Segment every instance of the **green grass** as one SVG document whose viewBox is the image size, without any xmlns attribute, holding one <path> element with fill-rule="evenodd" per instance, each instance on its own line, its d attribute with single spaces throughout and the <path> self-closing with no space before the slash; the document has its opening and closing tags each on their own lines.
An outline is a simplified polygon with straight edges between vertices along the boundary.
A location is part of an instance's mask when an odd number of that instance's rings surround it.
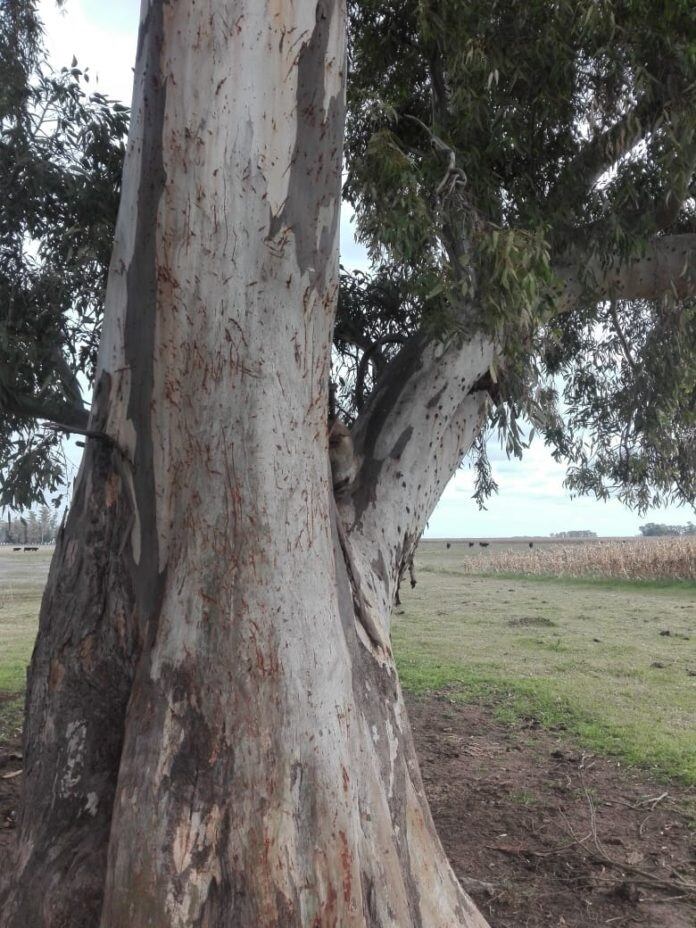
<svg viewBox="0 0 696 928">
<path fill-rule="evenodd" d="M 15 739 L 20 737 L 22 731 L 24 710 L 24 700 L 22 695 L 14 698 L 0 701 L 0 743 Z"/>
<path fill-rule="evenodd" d="M 597 590 L 610 590 L 631 593 L 646 591 L 664 591 L 691 596 L 696 595 L 696 581 L 686 580 L 654 580 L 648 579 L 624 580 L 612 578 L 606 578 L 580 577 L 574 578 L 549 575 L 539 575 L 532 577 L 535 581 L 566 586 L 571 585 L 583 587 L 587 586 Z M 500 572 L 492 573 L 481 571 L 475 576 L 499 579 L 518 580 L 532 579 L 526 575 Z M 435 567 L 424 567 L 425 572 L 441 572 Z M 461 575 L 461 571 L 448 571 L 453 575 Z"/>
<path fill-rule="evenodd" d="M 51 554 L 49 550 L 29 553 L 0 549 L 0 741 L 17 735 L 21 729 L 26 681 L 26 670 L 31 654 L 36 633 L 38 612 Z"/>
<path fill-rule="evenodd" d="M 657 774 L 696 785 L 696 679 L 687 672 L 696 670 L 696 598 L 691 584 L 651 584 L 608 581 L 527 579 L 465 574 L 461 568 L 467 550 L 446 550 L 445 545 L 432 542 L 421 546 L 417 559 L 419 582 L 415 591 L 405 591 L 403 612 L 394 617 L 394 645 L 402 681 L 406 688 L 424 693 L 448 687 L 455 698 L 490 702 L 499 718 L 511 722 L 531 716 L 550 728 L 565 730 L 590 750 L 620 757 L 628 763 L 649 767 Z"/>
</svg>

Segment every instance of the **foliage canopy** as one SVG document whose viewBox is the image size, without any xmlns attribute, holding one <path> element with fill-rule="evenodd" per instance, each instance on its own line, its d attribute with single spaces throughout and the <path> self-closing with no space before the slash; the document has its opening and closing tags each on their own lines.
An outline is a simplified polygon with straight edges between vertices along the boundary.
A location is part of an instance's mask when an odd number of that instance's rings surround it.
<svg viewBox="0 0 696 928">
<path fill-rule="evenodd" d="M 597 286 L 597 278 L 620 263 L 640 258 L 649 242 L 668 233 L 694 233 L 694 168 L 696 164 L 696 10 L 688 0 L 664 3 L 565 0 L 513 3 L 447 0 L 355 0 L 352 4 L 346 194 L 357 212 L 357 229 L 381 274 L 398 280 L 419 308 L 421 322 L 462 338 L 471 327 L 488 330 L 501 346 L 491 421 L 502 429 L 509 452 L 520 453 L 524 441 L 519 419 L 526 414 L 569 467 L 570 488 L 604 497 L 612 491 L 639 508 L 669 500 L 695 501 L 696 493 L 696 318 L 693 300 L 674 287 L 648 300 L 624 300 L 620 291 Z M 570 273 L 579 281 L 578 298 L 568 305 L 556 285 Z"/>
</svg>

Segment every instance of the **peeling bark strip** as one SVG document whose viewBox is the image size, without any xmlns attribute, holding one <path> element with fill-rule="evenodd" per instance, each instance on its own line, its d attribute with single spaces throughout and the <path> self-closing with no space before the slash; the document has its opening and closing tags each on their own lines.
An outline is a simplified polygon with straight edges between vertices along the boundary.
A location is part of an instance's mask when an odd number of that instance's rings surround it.
<svg viewBox="0 0 696 928">
<path fill-rule="evenodd" d="M 374 620 L 375 638 L 387 627 L 391 601 L 386 593 L 397 550 L 423 530 L 424 514 L 472 433 L 480 398 L 466 396 L 488 362 L 484 343 L 454 350 L 424 345 L 423 363 L 396 394 L 380 393 L 381 426 L 364 445 L 373 482 L 357 522 L 336 520 L 327 456 L 328 374 L 336 293 L 345 56 L 345 12 L 343 0 L 206 0 L 202 3 L 144 2 L 132 124 L 100 352 L 100 371 L 112 389 L 100 428 L 113 437 L 114 449 L 91 442 L 69 531 L 71 542 L 84 538 L 80 564 L 70 566 L 67 546 L 54 564 L 30 686 L 28 804 L 23 811 L 20 864 L 11 903 L 0 915 L 2 928 L 485 928 L 485 922 L 458 885 L 431 825 L 393 660 L 363 630 Z M 423 442 L 444 458 L 424 484 Z M 426 502 L 400 517 L 416 479 Z M 369 604 L 369 616 L 356 614 L 356 601 Z"/>
<path fill-rule="evenodd" d="M 341 171 L 343 128 L 343 94 L 330 95 L 329 106 L 325 108 L 325 93 L 331 94 L 331 73 L 343 65 L 335 56 L 336 48 L 330 48 L 332 20 L 331 8 L 336 4 L 330 0 L 319 0 L 316 4 L 316 18 L 310 41 L 302 46 L 297 59 L 297 122 L 296 145 L 290 161 L 290 180 L 286 199 L 279 216 L 272 213 L 268 239 L 274 239 L 284 229 L 291 231 L 294 237 L 298 267 L 304 272 L 314 272 L 318 245 L 320 255 L 329 253 L 336 238 L 340 213 L 335 207 L 336 170 Z M 321 210 L 328 210 L 334 223 L 323 228 L 320 242 L 316 242 L 316 229 L 321 227 Z M 282 37 L 281 42 L 290 41 L 290 35 Z"/>
<path fill-rule="evenodd" d="M 131 380 L 127 414 L 135 433 L 135 445 L 133 457 L 133 482 L 139 536 L 135 543 L 133 572 L 141 623 L 147 637 L 151 636 L 162 587 L 159 565 L 153 445 L 151 426 L 151 404 L 154 384 L 155 338 L 159 272 L 157 246 L 159 203 L 167 182 L 163 162 L 163 132 L 166 101 L 166 80 L 160 71 L 160 57 L 164 40 L 162 3 L 152 3 L 140 29 L 138 58 L 143 62 L 143 81 L 142 118 L 148 129 L 142 136 L 133 259 L 126 273 L 127 298 L 125 308 L 124 353 Z"/>
</svg>

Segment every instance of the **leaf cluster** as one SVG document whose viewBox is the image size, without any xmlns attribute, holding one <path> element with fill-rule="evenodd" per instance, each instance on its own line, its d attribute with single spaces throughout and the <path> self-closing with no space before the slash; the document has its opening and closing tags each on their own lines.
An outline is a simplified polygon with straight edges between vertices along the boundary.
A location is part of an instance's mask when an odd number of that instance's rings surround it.
<svg viewBox="0 0 696 928">
<path fill-rule="evenodd" d="M 127 109 L 97 92 L 89 92 L 89 73 L 79 68 L 76 61 L 54 74 L 40 56 L 40 28 L 34 3 L 5 4 L 0 11 L 0 277 L 0 438 L 3 482 L 0 503 L 23 507 L 44 499 L 44 490 L 54 494 L 61 484 L 62 466 L 57 437 L 37 431 L 37 419 L 47 419 L 70 425 L 83 424 L 86 414 L 81 388 L 90 384 L 94 368 L 102 309 L 118 201 L 128 115 Z"/>
<path fill-rule="evenodd" d="M 558 315 L 556 268 L 573 260 L 579 268 L 639 255 L 649 239 L 667 232 L 696 232 L 694 169 L 696 162 L 696 10 L 691 0 L 597 0 L 531 0 L 525 3 L 476 0 L 349 0 L 350 30 L 345 195 L 356 212 L 356 228 L 374 263 L 370 274 L 342 272 L 334 355 L 339 404 L 347 420 L 358 414 L 387 364 L 412 335 L 464 339 L 474 331 L 488 332 L 500 349 L 491 377 L 492 420 L 510 454 L 523 453 L 531 421 L 570 468 L 569 483 L 577 492 L 614 493 L 640 507 L 669 498 L 694 501 L 695 334 L 693 304 L 673 298 L 630 304 L 588 292 L 569 313 Z M 89 76 L 76 63 L 54 75 L 42 60 L 35 2 L 8 0 L 0 8 L 0 451 L 3 469 L 3 501 L 25 506 L 60 487 L 62 472 L 57 436 L 37 431 L 36 420 L 76 421 L 85 413 L 81 394 L 92 378 L 118 196 L 128 114 L 125 108 L 89 90 Z M 479 499 L 495 488 L 482 441 L 478 445 Z"/>
</svg>

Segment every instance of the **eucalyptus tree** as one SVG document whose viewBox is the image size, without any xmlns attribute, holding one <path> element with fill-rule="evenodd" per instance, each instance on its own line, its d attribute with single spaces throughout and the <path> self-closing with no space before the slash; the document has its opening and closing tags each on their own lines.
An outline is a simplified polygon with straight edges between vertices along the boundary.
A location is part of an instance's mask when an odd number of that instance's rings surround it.
<svg viewBox="0 0 696 928">
<path fill-rule="evenodd" d="M 85 454 L 74 501 L 51 568 L 29 680 L 23 805 L 16 864 L 0 916 L 2 926 L 120 926 L 485 926 L 485 921 L 458 885 L 437 839 L 425 800 L 389 642 L 389 619 L 402 567 L 450 476 L 493 416 L 516 451 L 525 412 L 575 465 L 578 485 L 602 493 L 616 484 L 636 503 L 666 493 L 693 499 L 693 286 L 691 213 L 694 20 L 688 5 L 673 4 L 657 19 L 643 3 L 352 3 L 346 185 L 376 266 L 374 275 L 345 279 L 336 327 L 338 221 L 344 128 L 345 11 L 341 0 L 301 0 L 293 5 L 234 0 L 190 4 L 145 0 L 142 10 L 133 113 Z M 351 412 L 356 479 L 334 495 L 328 460 L 329 382 L 334 338 L 347 368 L 338 400 Z M 553 377 L 564 374 L 571 414 L 564 424 L 553 404 Z"/>
</svg>

